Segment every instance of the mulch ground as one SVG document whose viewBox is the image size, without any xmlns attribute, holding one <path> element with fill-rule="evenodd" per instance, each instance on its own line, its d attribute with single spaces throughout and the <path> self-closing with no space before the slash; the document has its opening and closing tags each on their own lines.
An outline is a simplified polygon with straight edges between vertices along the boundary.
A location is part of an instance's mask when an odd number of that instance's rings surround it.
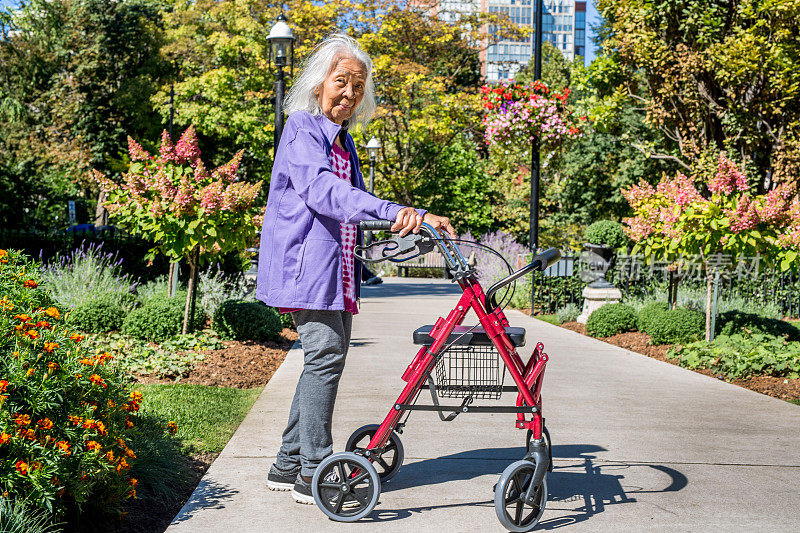
<svg viewBox="0 0 800 533">
<path fill-rule="evenodd" d="M 728 380 L 732 384 L 783 400 L 800 400 L 800 379 L 789 379 L 781 377 L 767 376 L 760 376 L 744 379 Z M 651 345 L 649 335 L 639 332 L 629 332 L 598 339 L 603 341 L 649 357 L 677 365 L 677 360 L 667 358 L 666 353 L 673 345 Z M 564 328 L 586 335 L 585 326 L 577 322 L 562 323 Z M 697 369 L 696 372 L 719 379 L 724 380 L 726 378 L 706 369 Z"/>
<path fill-rule="evenodd" d="M 285 358 L 286 354 L 298 337 L 295 331 L 288 329 L 283 329 L 280 340 L 264 342 L 244 341 L 225 341 L 225 348 L 205 352 L 205 359 L 177 382 L 182 383 L 237 388 L 252 388 L 266 385 Z M 186 458 L 189 475 L 184 490 L 177 494 L 174 502 L 161 502 L 149 499 L 132 500 L 127 507 L 128 514 L 116 528 L 116 533 L 162 533 L 184 505 L 215 458 L 217 454 L 202 454 Z M 145 384 L 162 383 L 175 384 L 175 380 L 159 379 L 147 376 L 133 376 L 136 382 Z"/>
</svg>

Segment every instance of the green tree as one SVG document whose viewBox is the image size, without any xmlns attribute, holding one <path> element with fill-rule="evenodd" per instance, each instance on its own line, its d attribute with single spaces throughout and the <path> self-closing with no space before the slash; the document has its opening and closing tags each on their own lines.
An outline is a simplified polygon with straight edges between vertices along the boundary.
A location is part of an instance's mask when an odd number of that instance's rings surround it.
<svg viewBox="0 0 800 533">
<path fill-rule="evenodd" d="M 160 3 L 153 0 L 123 0 L 116 2 L 97 0 L 30 0 L 18 10 L 3 9 L 0 13 L 0 63 L 3 67 L 0 76 L 0 169 L 5 175 L 4 181 L 23 201 L 29 198 L 32 204 L 47 204 L 63 198 L 59 188 L 66 181 L 75 182 L 78 194 L 91 199 L 97 187 L 90 178 L 90 166 L 113 172 L 125 165 L 118 150 L 128 132 L 136 134 L 155 134 L 160 126 L 152 120 L 149 99 L 154 90 L 154 82 L 163 72 L 163 64 L 158 60 Z M 55 212 L 53 208 L 31 209 L 27 219 L 17 217 L 15 223 L 30 225 L 33 217 Z M 54 223 L 52 219 L 38 222 Z"/>
<path fill-rule="evenodd" d="M 542 65 L 541 80 L 549 87 L 559 90 L 570 86 L 570 81 L 572 65 L 563 55 L 562 52 L 549 41 L 543 41 L 542 46 Z M 519 83 L 532 83 L 534 80 L 534 59 L 532 58 L 526 66 L 515 75 L 515 81 Z"/>
<path fill-rule="evenodd" d="M 679 154 L 651 154 L 672 159 L 691 172 L 705 158 L 723 150 L 743 163 L 754 178 L 756 192 L 764 192 L 778 183 L 798 180 L 800 165 L 800 106 L 795 105 L 800 97 L 800 43 L 797 39 L 800 16 L 800 3 L 793 0 L 598 0 L 598 10 L 611 27 L 607 47 L 614 50 L 620 64 L 626 71 L 626 84 L 632 95 L 638 95 L 635 85 L 641 80 L 647 88 L 641 103 L 647 110 L 647 120 L 659 129 L 679 147 Z"/>
</svg>

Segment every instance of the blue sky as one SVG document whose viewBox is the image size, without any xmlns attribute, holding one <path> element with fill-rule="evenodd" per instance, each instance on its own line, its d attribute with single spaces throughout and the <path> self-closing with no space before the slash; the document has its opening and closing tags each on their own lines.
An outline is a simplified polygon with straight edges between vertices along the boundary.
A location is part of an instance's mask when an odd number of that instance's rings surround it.
<svg viewBox="0 0 800 533">
<path fill-rule="evenodd" d="M 587 21 L 586 64 L 588 65 L 595 58 L 594 45 L 590 39 L 592 35 L 590 27 L 599 23 L 600 19 L 594 4 L 594 0 L 588 2 L 587 9 Z M 17 4 L 17 0 L 0 0 L 0 6 L 8 6 Z"/>
</svg>

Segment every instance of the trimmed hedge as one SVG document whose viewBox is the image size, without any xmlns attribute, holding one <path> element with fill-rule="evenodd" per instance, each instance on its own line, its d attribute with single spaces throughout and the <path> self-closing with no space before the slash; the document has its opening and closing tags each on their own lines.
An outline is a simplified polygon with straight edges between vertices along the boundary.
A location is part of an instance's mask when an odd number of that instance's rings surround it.
<svg viewBox="0 0 800 533">
<path fill-rule="evenodd" d="M 654 317 L 668 310 L 669 306 L 663 302 L 652 302 L 647 304 L 639 311 L 636 322 L 636 329 L 641 332 L 646 332 L 650 324 Z"/>
<path fill-rule="evenodd" d="M 800 329 L 788 322 L 781 320 L 769 318 L 754 314 L 746 313 L 738 311 L 729 311 L 721 314 L 717 320 L 717 335 L 731 336 L 737 333 L 745 333 L 749 332 L 781 337 L 787 337 L 791 341 L 800 341 Z"/>
<path fill-rule="evenodd" d="M 215 312 L 212 321 L 212 327 L 223 339 L 264 341 L 276 338 L 283 328 L 281 318 L 277 310 L 257 301 L 228 300 L 222 303 Z"/>
<path fill-rule="evenodd" d="M 705 331 L 705 315 L 701 312 L 688 309 L 676 309 L 655 313 L 650 320 L 645 331 L 651 338 L 651 343 L 657 345 L 686 343 L 703 339 Z"/>
<path fill-rule="evenodd" d="M 182 327 L 185 310 L 186 293 L 179 290 L 173 298 L 161 297 L 156 297 L 150 300 L 143 306 L 132 311 L 124 320 L 121 332 L 139 339 L 158 342 L 168 339 L 180 333 Z M 194 330 L 204 329 L 207 317 L 201 307 L 197 305 L 195 309 L 195 319 L 193 325 Z"/>
<path fill-rule="evenodd" d="M 607 220 L 600 220 L 591 224 L 585 231 L 584 237 L 588 243 L 599 245 L 606 245 L 613 249 L 619 248 L 627 244 L 628 239 L 624 232 L 622 225 L 618 222 Z"/>
<path fill-rule="evenodd" d="M 76 306 L 68 315 L 67 322 L 70 326 L 87 333 L 103 333 L 121 329 L 125 315 L 123 308 L 118 304 L 106 299 L 90 301 L 81 305 Z"/>
<path fill-rule="evenodd" d="M 608 337 L 620 333 L 635 329 L 636 325 L 636 314 L 633 308 L 627 305 L 619 303 L 604 305 L 592 313 L 589 318 L 586 325 L 586 332 L 590 335 L 596 337 Z"/>
</svg>

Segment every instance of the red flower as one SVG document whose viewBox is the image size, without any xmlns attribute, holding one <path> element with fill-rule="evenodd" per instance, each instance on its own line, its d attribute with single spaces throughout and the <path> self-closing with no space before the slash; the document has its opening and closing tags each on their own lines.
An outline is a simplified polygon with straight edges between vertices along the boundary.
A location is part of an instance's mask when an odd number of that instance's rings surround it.
<svg viewBox="0 0 800 533">
<path fill-rule="evenodd" d="M 39 285 L 33 280 L 32 280 L 28 279 L 30 280 L 25 281 L 23 285 L 24 288 L 35 288 Z"/>
<path fill-rule="evenodd" d="M 21 460 L 18 460 L 15 464 L 16 470 L 22 475 L 27 475 L 28 471 L 28 464 Z"/>
<path fill-rule="evenodd" d="M 498 87 L 494 89 L 494 92 L 499 95 L 500 93 L 501 95 L 504 91 L 503 87 Z"/>
</svg>

